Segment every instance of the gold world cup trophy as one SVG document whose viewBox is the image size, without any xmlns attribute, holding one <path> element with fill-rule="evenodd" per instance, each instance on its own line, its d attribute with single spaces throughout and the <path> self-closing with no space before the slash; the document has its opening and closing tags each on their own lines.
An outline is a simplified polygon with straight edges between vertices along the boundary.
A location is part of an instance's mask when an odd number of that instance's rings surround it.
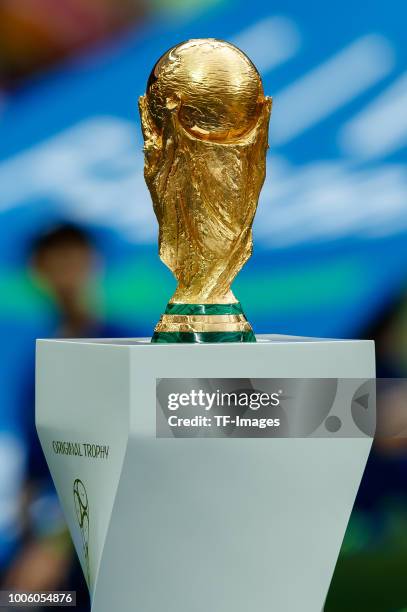
<svg viewBox="0 0 407 612">
<path fill-rule="evenodd" d="M 247 56 L 232 44 L 214 39 L 196 39 L 179 44 L 164 54 L 155 65 L 148 81 L 146 94 L 140 97 L 139 103 L 145 147 L 145 179 L 152 197 L 154 209 L 159 225 L 159 253 L 162 260 L 172 271 L 178 282 L 177 288 L 155 329 L 152 342 L 255 342 L 254 333 L 231 289 L 231 283 L 252 252 L 252 225 L 265 175 L 271 98 L 265 96 L 259 73 Z"/>
</svg>

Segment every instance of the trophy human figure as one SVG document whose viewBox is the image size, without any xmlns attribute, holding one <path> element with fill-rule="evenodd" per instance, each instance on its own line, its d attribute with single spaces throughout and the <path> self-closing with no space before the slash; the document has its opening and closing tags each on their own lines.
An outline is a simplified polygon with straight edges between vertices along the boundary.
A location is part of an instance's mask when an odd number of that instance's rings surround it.
<svg viewBox="0 0 407 612">
<path fill-rule="evenodd" d="M 252 225 L 265 175 L 271 98 L 264 95 L 261 79 L 255 67 L 246 55 L 232 44 L 214 39 L 196 39 L 179 44 L 164 54 L 155 65 L 148 81 L 146 94 L 140 97 L 139 103 L 145 147 L 145 178 L 152 197 L 154 209 L 159 225 L 159 251 L 161 259 L 172 271 L 178 282 L 177 288 L 155 330 L 152 342 L 254 342 L 256 337 L 231 289 L 231 282 L 252 253 Z"/>
</svg>

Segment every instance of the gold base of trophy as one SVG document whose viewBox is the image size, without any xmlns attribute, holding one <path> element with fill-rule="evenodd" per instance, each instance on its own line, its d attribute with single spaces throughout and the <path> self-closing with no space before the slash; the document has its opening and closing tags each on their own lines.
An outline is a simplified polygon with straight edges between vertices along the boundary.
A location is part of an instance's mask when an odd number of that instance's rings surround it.
<svg viewBox="0 0 407 612">
<path fill-rule="evenodd" d="M 164 343 L 187 342 L 192 343 L 215 342 L 256 342 L 253 331 L 242 310 L 239 302 L 232 304 L 189 304 L 169 303 L 165 312 L 156 326 L 152 342 L 157 343 Z"/>
</svg>

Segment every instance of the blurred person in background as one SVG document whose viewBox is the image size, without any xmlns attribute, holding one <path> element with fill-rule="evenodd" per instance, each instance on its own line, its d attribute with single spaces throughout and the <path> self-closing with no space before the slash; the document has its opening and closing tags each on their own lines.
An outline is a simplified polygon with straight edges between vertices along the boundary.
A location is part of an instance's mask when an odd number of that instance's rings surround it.
<svg viewBox="0 0 407 612">
<path fill-rule="evenodd" d="M 89 610 L 88 599 L 82 573 L 72 547 L 58 501 L 35 429 L 34 396 L 34 365 L 31 358 L 22 379 L 21 416 L 23 423 L 28 451 L 26 482 L 22 496 L 22 543 L 3 580 L 3 588 L 32 591 L 39 590 L 78 590 L 78 610 Z M 30 265 L 40 291 L 46 292 L 55 303 L 56 313 L 54 337 L 117 337 L 129 335 L 121 327 L 106 322 L 92 312 L 87 299 L 91 282 L 100 256 L 87 232 L 78 226 L 64 222 L 37 237 L 32 243 L 30 259 Z"/>
<path fill-rule="evenodd" d="M 53 227 L 33 241 L 31 252 L 31 267 L 38 284 L 54 301 L 58 310 L 56 337 L 114 337 L 120 335 L 123 330 L 117 325 L 108 323 L 94 313 L 89 305 L 89 288 L 93 280 L 100 256 L 88 232 L 78 226 L 68 223 L 62 223 Z"/>
</svg>

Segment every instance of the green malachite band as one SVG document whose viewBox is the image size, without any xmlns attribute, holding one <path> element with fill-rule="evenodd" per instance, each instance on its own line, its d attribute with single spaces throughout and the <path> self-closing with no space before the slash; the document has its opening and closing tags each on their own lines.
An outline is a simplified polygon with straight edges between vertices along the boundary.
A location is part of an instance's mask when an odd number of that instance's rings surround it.
<svg viewBox="0 0 407 612">
<path fill-rule="evenodd" d="M 154 332 L 151 342 L 154 343 L 214 343 L 237 342 L 243 343 L 256 342 L 255 334 L 251 331 L 244 331 L 242 332 L 159 332 Z"/>
<path fill-rule="evenodd" d="M 240 302 L 237 302 L 232 304 L 192 304 L 170 303 L 166 306 L 165 314 L 176 315 L 233 315 L 244 314 Z"/>
<path fill-rule="evenodd" d="M 227 319 L 227 317 L 233 315 L 238 315 L 245 321 L 244 315 L 240 302 L 225 304 L 192 304 L 168 303 L 165 313 L 157 327 L 163 329 L 163 331 L 155 331 L 151 341 L 154 343 L 193 343 L 256 342 L 255 335 L 248 325 L 242 325 L 240 321 L 236 324 L 236 316 L 234 321 L 226 320 L 225 323 L 226 330 L 228 326 L 237 328 L 229 331 L 217 331 L 216 327 L 223 329 L 216 317 L 223 316 Z M 210 327 L 215 327 L 214 331 L 177 331 L 177 326 L 181 327 L 182 321 L 182 317 L 185 317 L 187 323 L 191 323 L 191 328 L 193 325 L 193 316 L 198 318 L 201 316 L 206 319 L 204 324 Z M 178 320 L 171 325 L 168 322 L 169 319 L 171 324 L 171 314 Z M 165 330 L 166 325 L 167 329 L 175 326 L 175 330 Z M 209 320 L 213 317 L 213 326 Z M 196 327 L 199 328 L 202 324 L 198 326 L 195 319 Z M 189 321 L 187 317 L 192 317 Z"/>
</svg>

